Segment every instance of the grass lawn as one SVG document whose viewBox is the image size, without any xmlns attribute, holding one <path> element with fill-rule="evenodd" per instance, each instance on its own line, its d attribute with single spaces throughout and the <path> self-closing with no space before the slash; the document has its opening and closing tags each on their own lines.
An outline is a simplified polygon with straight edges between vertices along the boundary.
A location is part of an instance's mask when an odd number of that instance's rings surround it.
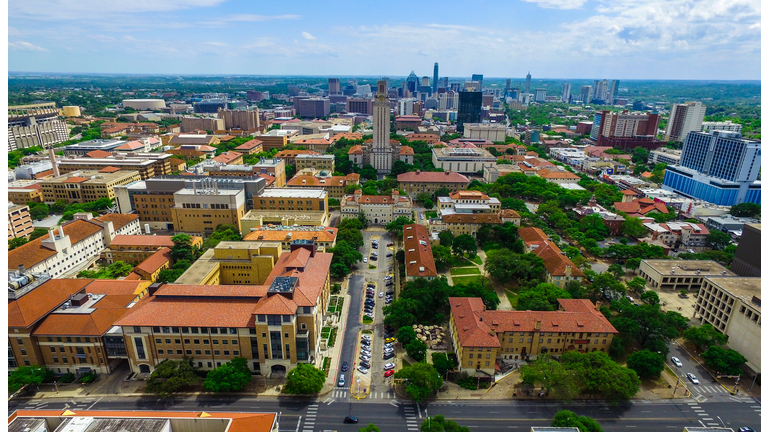
<svg viewBox="0 0 768 432">
<path fill-rule="evenodd" d="M 518 294 L 509 290 L 505 290 L 505 292 L 508 299 L 512 307 L 515 309 L 517 308 L 518 298 Z"/>
<path fill-rule="evenodd" d="M 477 275 L 481 274 L 480 270 L 475 267 L 467 267 L 463 268 L 454 268 L 450 270 L 451 275 Z"/>
<path fill-rule="evenodd" d="M 478 256 L 473 257 L 475 258 L 471 258 L 471 261 L 479 265 L 482 265 L 482 259 Z"/>
<path fill-rule="evenodd" d="M 487 254 L 490 250 L 491 251 L 503 248 L 503 245 L 496 243 L 492 243 L 490 242 L 485 244 L 482 248 Z"/>
<path fill-rule="evenodd" d="M 373 320 L 370 318 L 366 316 L 364 316 L 363 319 L 363 324 L 369 324 L 373 323 Z"/>
<path fill-rule="evenodd" d="M 363 329 L 362 334 L 373 334 L 373 331 L 371 330 L 364 330 Z"/>
<path fill-rule="evenodd" d="M 473 276 L 453 277 L 454 285 L 459 284 L 468 284 L 472 282 L 476 282 L 480 284 L 486 284 L 490 285 L 490 281 L 486 278 L 480 275 L 475 275 Z"/>
<path fill-rule="evenodd" d="M 450 267 L 464 267 L 473 266 L 473 264 L 465 258 L 457 256 L 453 256 L 452 261 Z"/>
<path fill-rule="evenodd" d="M 403 358 L 402 361 L 402 368 L 410 367 L 412 365 L 408 361 Z"/>
<path fill-rule="evenodd" d="M 325 373 L 326 377 L 328 376 L 331 363 L 331 357 L 326 357 L 324 360 L 322 369 Z"/>
<path fill-rule="evenodd" d="M 333 347 L 335 345 L 335 341 L 337 332 L 336 328 L 333 328 L 330 333 L 328 340 L 328 345 L 329 347 Z"/>
</svg>

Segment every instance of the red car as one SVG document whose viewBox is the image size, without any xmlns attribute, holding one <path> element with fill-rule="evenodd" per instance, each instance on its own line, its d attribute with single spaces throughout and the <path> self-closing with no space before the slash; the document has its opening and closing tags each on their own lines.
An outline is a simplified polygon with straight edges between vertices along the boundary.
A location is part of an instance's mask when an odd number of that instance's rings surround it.
<svg viewBox="0 0 768 432">
<path fill-rule="evenodd" d="M 388 370 L 384 373 L 384 377 L 388 377 L 393 375 L 394 373 L 394 371 L 392 370 Z"/>
</svg>

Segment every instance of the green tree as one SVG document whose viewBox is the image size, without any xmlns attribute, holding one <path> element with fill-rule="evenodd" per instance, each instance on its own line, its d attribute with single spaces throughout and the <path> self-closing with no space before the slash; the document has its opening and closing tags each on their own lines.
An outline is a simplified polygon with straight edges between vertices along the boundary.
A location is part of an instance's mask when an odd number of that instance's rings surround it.
<svg viewBox="0 0 768 432">
<path fill-rule="evenodd" d="M 477 252 L 477 245 L 474 237 L 468 234 L 462 234 L 455 238 L 452 246 L 454 255 L 462 255 L 465 253 L 472 257 L 476 256 Z"/>
<path fill-rule="evenodd" d="M 613 302 L 612 305 L 617 304 L 621 311 L 618 316 L 612 319 L 611 323 L 622 335 L 633 339 L 642 347 L 654 351 L 661 351 L 665 356 L 668 351 L 666 341 L 676 337 L 687 328 L 688 319 L 676 312 L 665 312 L 661 310 L 659 305 L 644 304 L 639 306 L 632 306 L 627 299 L 623 298 L 617 302 Z"/>
<path fill-rule="evenodd" d="M 49 209 L 47 205 L 43 204 L 42 205 L 38 205 L 30 209 L 30 217 L 35 220 L 41 220 L 46 219 L 49 215 Z"/>
<path fill-rule="evenodd" d="M 183 260 L 194 261 L 197 257 L 197 251 L 192 245 L 192 237 L 186 234 L 176 234 L 170 238 L 174 245 L 171 249 L 171 258 L 175 261 Z"/>
<path fill-rule="evenodd" d="M 636 372 L 640 378 L 659 378 L 664 368 L 664 358 L 659 354 L 645 349 L 632 353 L 627 359 L 627 366 Z"/>
<path fill-rule="evenodd" d="M 27 243 L 29 243 L 28 242 L 27 238 L 23 237 L 15 237 L 17 238 L 13 238 L 8 241 L 8 250 L 12 250 L 17 248 Z"/>
<path fill-rule="evenodd" d="M 319 392 L 322 388 L 325 382 L 325 373 L 321 370 L 308 363 L 300 363 L 288 373 L 284 389 L 285 393 L 294 394 L 314 394 Z"/>
<path fill-rule="evenodd" d="M 761 208 L 760 204 L 750 203 L 740 203 L 742 204 L 737 204 L 731 207 L 730 214 L 734 216 L 741 217 L 746 217 L 759 218 L 761 215 Z"/>
<path fill-rule="evenodd" d="M 611 264 L 608 268 L 607 271 L 613 275 L 618 279 L 622 278 L 625 274 L 626 273 L 623 267 L 619 264 L 613 263 L 615 264 Z"/>
<path fill-rule="evenodd" d="M 241 357 L 234 357 L 231 361 L 208 372 L 204 382 L 204 387 L 207 391 L 216 392 L 221 392 L 238 391 L 251 381 L 252 377 L 245 358 Z"/>
<path fill-rule="evenodd" d="M 415 223 L 413 219 L 408 218 L 404 216 L 400 216 L 386 225 L 385 228 L 389 233 L 394 234 L 398 236 L 398 238 L 402 238 L 403 234 L 403 226 L 409 224 L 413 224 Z"/>
<path fill-rule="evenodd" d="M 562 410 L 557 412 L 551 424 L 552 427 L 574 427 L 578 428 L 580 432 L 603 432 L 602 428 L 597 421 L 590 417 L 584 416 L 580 416 L 568 410 Z"/>
<path fill-rule="evenodd" d="M 122 261 L 117 261 L 107 267 L 107 274 L 108 278 L 112 279 L 116 279 L 127 276 L 133 270 L 133 266 Z"/>
<path fill-rule="evenodd" d="M 469 428 L 458 424 L 454 421 L 445 419 L 441 414 L 433 417 L 429 417 L 423 421 L 420 427 L 420 432 L 470 432 Z"/>
<path fill-rule="evenodd" d="M 717 250 L 721 250 L 726 248 L 731 242 L 731 238 L 728 234 L 721 231 L 711 231 L 709 235 L 706 238 L 706 244 L 711 247 Z"/>
<path fill-rule="evenodd" d="M 539 257 L 532 253 L 522 254 L 515 253 L 508 249 L 500 249 L 491 254 L 489 253 L 484 264 L 485 270 L 493 277 L 503 284 L 508 282 L 514 278 L 518 279 L 519 284 L 543 280 L 543 277 L 545 269 L 543 260 Z"/>
<path fill-rule="evenodd" d="M 631 217 L 627 216 L 622 224 L 621 229 L 622 233 L 626 236 L 636 238 L 640 238 L 644 236 L 646 232 L 646 230 L 641 219 L 637 217 Z"/>
<path fill-rule="evenodd" d="M 417 339 L 417 335 L 415 331 L 412 326 L 404 326 L 399 329 L 397 335 L 397 339 L 400 344 L 404 347 L 412 341 Z"/>
<path fill-rule="evenodd" d="M 146 391 L 160 396 L 169 397 L 174 393 L 183 388 L 193 385 L 199 381 L 199 378 L 195 372 L 196 371 L 191 358 L 185 357 L 181 360 L 171 360 L 167 359 L 158 364 L 147 381 Z"/>
<path fill-rule="evenodd" d="M 53 371 L 42 366 L 32 365 L 30 366 L 19 366 L 16 370 L 12 371 L 8 377 L 8 390 L 11 394 L 15 392 L 25 385 L 33 385 L 38 386 L 42 383 L 53 379 L 54 372 Z"/>
<path fill-rule="evenodd" d="M 357 249 L 364 245 L 364 239 L 362 233 L 359 229 L 339 229 L 337 233 L 337 241 L 344 241 L 353 248 Z M 357 220 L 355 219 L 346 219 L 349 220 Z"/>
<path fill-rule="evenodd" d="M 329 198 L 329 207 L 334 207 L 332 208 L 340 207 L 340 200 L 335 198 Z"/>
<path fill-rule="evenodd" d="M 450 191 L 448 188 L 444 187 L 439 187 L 434 193 L 434 197 L 437 202 L 437 197 L 446 197 L 450 196 Z"/>
<path fill-rule="evenodd" d="M 438 238 L 440 242 L 440 245 L 448 247 L 452 247 L 455 238 L 453 234 L 450 230 L 445 230 L 438 233 Z"/>
<path fill-rule="evenodd" d="M 452 255 L 451 250 L 449 247 L 441 245 L 436 245 L 432 247 L 432 253 L 436 266 L 441 270 L 445 268 L 451 264 L 452 260 Z"/>
<path fill-rule="evenodd" d="M 378 177 L 376 170 L 372 165 L 368 164 L 361 169 L 359 173 L 362 179 L 369 180 L 376 180 Z"/>
<path fill-rule="evenodd" d="M 702 350 L 705 350 L 711 346 L 724 345 L 727 341 L 727 336 L 721 333 L 710 324 L 707 323 L 700 326 L 691 327 L 683 332 L 683 338 L 687 341 L 693 344 Z"/>
<path fill-rule="evenodd" d="M 422 362 L 426 360 L 427 347 L 421 340 L 415 339 L 405 345 L 405 349 L 408 355 L 414 360 L 418 362 Z"/>
<path fill-rule="evenodd" d="M 578 384 L 576 375 L 560 362 L 552 358 L 550 354 L 543 354 L 538 357 L 538 359 L 520 367 L 520 378 L 523 383 L 530 385 L 539 385 L 547 392 L 552 393 L 558 397 L 567 400 L 571 400 L 581 392 Z"/>
<path fill-rule="evenodd" d="M 32 232 L 29 237 L 29 241 L 31 241 L 44 236 L 48 234 L 47 228 L 37 227 Z"/>
<path fill-rule="evenodd" d="M 431 200 L 433 196 L 425 192 L 422 192 L 416 195 L 416 201 L 422 202 L 422 203 L 426 201 L 427 200 Z"/>
<path fill-rule="evenodd" d="M 67 201 L 63 199 L 59 199 L 54 202 L 50 207 L 50 211 L 56 214 L 58 214 L 62 213 L 66 210 L 69 205 Z"/>
<path fill-rule="evenodd" d="M 657 305 L 660 303 L 660 299 L 658 295 L 655 291 L 650 290 L 644 292 L 640 295 L 640 299 L 644 301 L 646 303 L 652 305 Z M 640 278 L 640 279 L 644 281 L 644 279 Z"/>
<path fill-rule="evenodd" d="M 449 370 L 455 366 L 452 360 L 445 353 L 439 352 L 433 352 L 431 355 L 432 359 L 432 363 L 435 368 L 442 376 Z"/>
<path fill-rule="evenodd" d="M 430 199 L 428 199 L 424 201 L 423 204 L 426 209 L 430 209 L 434 208 L 434 204 L 432 200 Z"/>
<path fill-rule="evenodd" d="M 333 277 L 338 278 L 344 277 L 351 272 L 350 268 L 358 262 L 362 261 L 363 257 L 358 250 L 350 245 L 345 240 L 339 240 L 333 248 L 329 248 L 328 251 L 333 254 L 330 270 Z"/>
<path fill-rule="evenodd" d="M 380 432 L 380 429 L 372 423 L 369 423 L 369 425 L 365 427 L 359 429 L 359 432 Z"/>
<path fill-rule="evenodd" d="M 625 267 L 633 270 L 633 271 L 638 269 L 640 264 L 642 260 L 641 258 L 631 258 L 626 261 L 625 266 Z"/>
<path fill-rule="evenodd" d="M 566 369 L 572 370 L 577 378 L 583 393 L 590 394 L 611 401 L 626 400 L 634 396 L 640 389 L 640 381 L 635 371 L 621 366 L 609 358 L 605 352 L 598 351 L 581 354 L 577 351 L 566 351 L 561 357 L 561 361 Z"/>
<path fill-rule="evenodd" d="M 645 279 L 641 277 L 634 277 L 631 281 L 627 282 L 627 287 L 637 292 L 643 292 L 647 283 Z M 658 294 L 657 296 L 657 301 L 658 299 Z M 643 298 L 642 295 L 641 298 Z"/>
<path fill-rule="evenodd" d="M 419 362 L 409 367 L 402 369 L 394 374 L 395 378 L 407 380 L 405 392 L 412 400 L 418 403 L 422 401 L 428 396 L 443 386 L 443 381 L 433 365 L 423 362 Z"/>
<path fill-rule="evenodd" d="M 702 353 L 702 357 L 705 359 L 705 363 L 714 369 L 718 374 L 729 375 L 742 375 L 742 366 L 746 363 L 746 359 L 738 352 L 732 349 L 724 349 L 718 346 L 710 346 L 706 351 Z"/>
<path fill-rule="evenodd" d="M 369 224 L 369 222 L 365 214 L 362 210 L 360 210 L 357 216 L 357 220 L 362 224 L 363 228 L 368 228 Z"/>
<path fill-rule="evenodd" d="M 571 297 L 567 291 L 551 283 L 540 283 L 534 287 L 525 289 L 521 291 L 518 297 L 517 309 L 525 311 L 527 310 L 536 311 L 552 311 L 557 310 L 559 304 L 557 299 L 570 299 Z"/>
</svg>

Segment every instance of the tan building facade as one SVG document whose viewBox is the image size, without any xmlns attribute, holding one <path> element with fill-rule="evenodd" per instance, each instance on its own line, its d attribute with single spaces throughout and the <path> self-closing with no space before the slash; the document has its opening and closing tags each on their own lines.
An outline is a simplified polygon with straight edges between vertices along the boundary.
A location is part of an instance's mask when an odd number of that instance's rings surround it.
<svg viewBox="0 0 768 432">
<path fill-rule="evenodd" d="M 328 192 L 328 197 L 340 200 L 344 197 L 346 187 L 350 185 L 359 185 L 360 174 L 352 173 L 345 176 L 338 176 L 318 177 L 311 175 L 295 175 L 286 185 L 286 187 L 293 188 L 321 188 Z"/>
<path fill-rule="evenodd" d="M 135 171 L 124 171 L 120 170 L 111 172 L 95 171 L 83 171 L 42 181 L 41 188 L 44 202 L 53 203 L 59 200 L 64 200 L 70 203 L 83 203 L 95 201 L 104 198 L 115 199 L 114 187 L 128 184 L 141 179 L 140 174 Z"/>
<path fill-rule="evenodd" d="M 397 179 L 400 186 L 410 197 L 415 199 L 418 194 L 425 193 L 432 195 L 439 189 L 445 187 L 450 192 L 465 190 L 469 183 L 469 179 L 463 175 L 455 172 L 427 172 L 415 171 L 398 175 Z"/>
<path fill-rule="evenodd" d="M 714 261 L 680 260 L 647 260 L 643 259 L 637 271 L 639 276 L 646 280 L 648 289 L 680 291 L 696 292 L 700 289 L 706 277 L 711 276 L 735 276 L 737 275 Z"/>
<path fill-rule="evenodd" d="M 233 225 L 240 229 L 240 219 L 245 215 L 245 195 L 244 190 L 216 189 L 182 189 L 174 193 L 174 205 L 171 210 L 174 227 L 177 232 L 192 233 L 203 233 L 210 234 L 220 225 L 224 224 Z"/>
<path fill-rule="evenodd" d="M 59 169 L 61 174 L 66 174 L 75 171 L 98 171 L 110 167 L 119 169 L 123 171 L 137 171 L 143 180 L 157 176 L 171 174 L 172 170 L 170 162 L 171 155 L 159 153 L 133 153 L 126 155 L 121 155 L 99 158 L 80 157 L 72 159 L 62 159 L 59 163 Z"/>
<path fill-rule="evenodd" d="M 8 201 L 19 204 L 23 203 L 32 202 L 36 202 L 40 203 L 43 202 L 43 195 L 39 185 L 32 186 L 23 188 L 17 188 L 9 187 L 8 192 Z"/>
<path fill-rule="evenodd" d="M 29 207 L 25 205 L 16 205 L 9 202 L 8 209 L 8 239 L 20 237 L 28 237 L 34 229 L 32 225 L 32 220 L 29 213 Z"/>
<path fill-rule="evenodd" d="M 362 195 L 362 190 L 358 189 L 353 195 L 347 195 L 341 201 L 341 219 L 356 218 L 360 212 L 364 212 L 370 224 L 377 225 L 386 225 L 401 216 L 409 218 L 413 218 L 413 204 L 412 199 L 408 196 L 400 196 L 398 191 L 393 190 L 391 196 L 374 196 Z"/>
<path fill-rule="evenodd" d="M 300 154 L 295 156 L 295 162 L 296 170 L 298 171 L 309 168 L 315 170 L 325 170 L 328 174 L 332 174 L 335 168 L 335 157 L 332 155 L 321 154 L 317 155 L 307 154 Z"/>
<path fill-rule="evenodd" d="M 254 198 L 253 210 L 290 211 L 323 211 L 327 216 L 328 210 L 328 192 L 323 189 L 297 188 L 270 188 L 263 191 L 259 196 Z"/>
</svg>

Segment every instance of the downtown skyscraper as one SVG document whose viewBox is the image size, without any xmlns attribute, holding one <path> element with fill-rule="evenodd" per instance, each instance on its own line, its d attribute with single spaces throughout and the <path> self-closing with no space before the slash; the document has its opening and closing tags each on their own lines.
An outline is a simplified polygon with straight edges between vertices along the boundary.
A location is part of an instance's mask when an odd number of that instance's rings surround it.
<svg viewBox="0 0 768 432">
<path fill-rule="evenodd" d="M 530 94 L 531 79 L 531 75 L 530 72 L 529 72 L 526 77 L 525 86 L 525 95 Z"/>
<path fill-rule="evenodd" d="M 435 62 L 434 67 L 432 84 L 433 86 L 433 94 L 437 94 L 438 88 L 438 64 L 439 63 Z"/>
</svg>

